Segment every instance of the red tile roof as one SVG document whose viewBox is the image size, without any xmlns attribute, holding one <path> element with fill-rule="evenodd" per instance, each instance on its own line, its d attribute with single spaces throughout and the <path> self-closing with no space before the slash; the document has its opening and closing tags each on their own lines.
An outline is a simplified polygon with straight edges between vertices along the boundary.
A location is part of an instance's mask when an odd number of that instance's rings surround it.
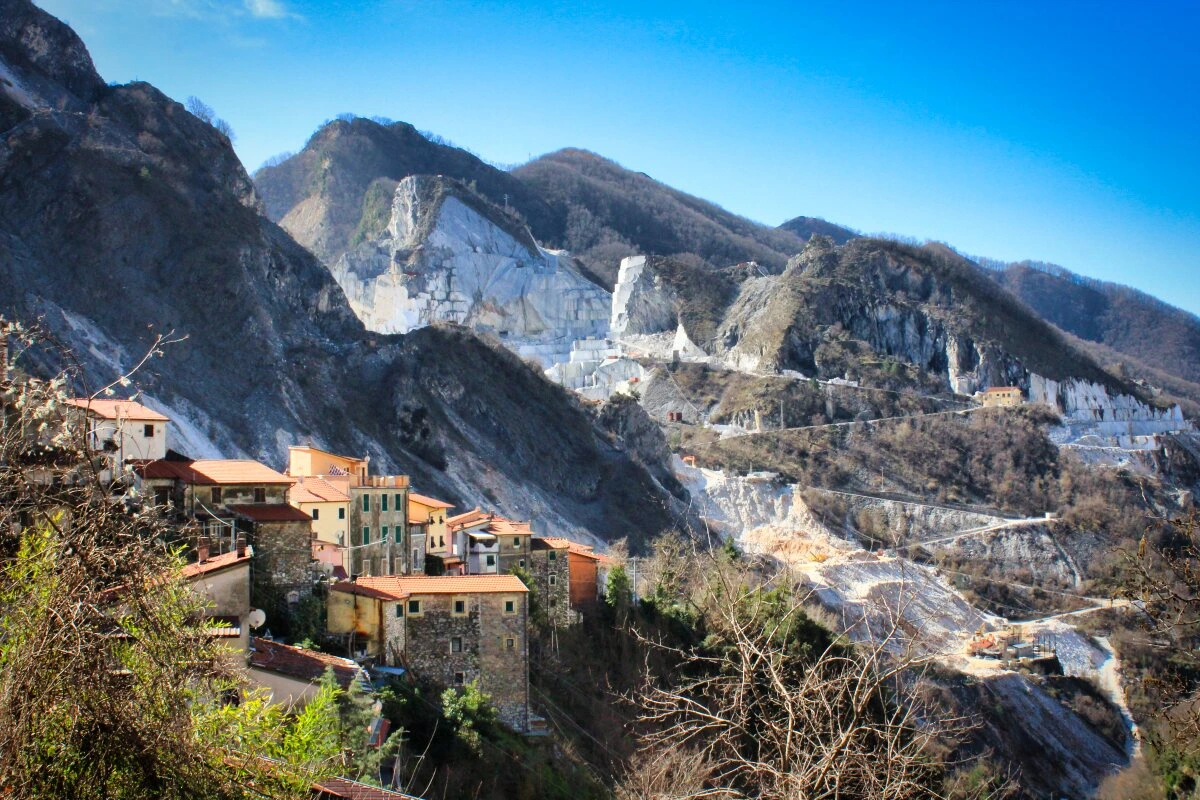
<svg viewBox="0 0 1200 800">
<path fill-rule="evenodd" d="M 188 564 L 182 568 L 181 573 L 185 578 L 192 578 L 204 575 L 241 564 L 248 564 L 253 554 L 252 548 L 248 547 L 240 558 L 235 551 L 212 557 L 203 563 L 195 562 Z"/>
<path fill-rule="evenodd" d="M 397 596 L 393 594 L 373 588 L 348 581 L 341 581 L 330 586 L 330 590 L 345 593 L 361 596 L 390 601 L 404 599 L 404 597 Z"/>
<path fill-rule="evenodd" d="M 314 791 L 318 793 L 317 800 L 421 800 L 421 798 L 406 794 L 363 784 L 343 778 L 335 777 L 325 779 L 313 786 Z"/>
<path fill-rule="evenodd" d="M 74 398 L 66 401 L 69 405 L 84 409 L 101 418 L 140 421 L 169 422 L 169 418 L 162 414 L 154 411 L 141 404 L 131 400 Z"/>
<path fill-rule="evenodd" d="M 396 576 L 362 577 L 358 578 L 358 585 L 387 593 L 396 599 L 401 599 L 413 595 L 446 594 L 505 593 L 525 593 L 529 590 L 520 579 L 513 575 L 468 575 L 466 576 Z"/>
<path fill-rule="evenodd" d="M 190 484 L 207 485 L 270 484 L 292 484 L 294 480 L 256 461 L 250 460 L 207 460 L 187 461 L 160 460 L 134 462 L 134 469 L 141 477 L 149 479 L 171 479 Z"/>
<path fill-rule="evenodd" d="M 451 517 L 447 519 L 447 524 L 451 530 L 456 531 L 477 524 L 489 521 L 495 515 L 482 511 L 478 506 L 470 511 Z"/>
<path fill-rule="evenodd" d="M 311 515 L 293 506 L 286 504 L 237 504 L 226 506 L 229 510 L 257 522 L 312 522 Z"/>
<path fill-rule="evenodd" d="M 332 667 L 339 684 L 346 688 L 361 673 L 361 667 L 351 660 L 312 650 L 304 649 L 256 637 L 251 640 L 250 666 L 310 681 L 319 681 L 327 667 Z"/>
<path fill-rule="evenodd" d="M 563 537 L 537 537 L 531 541 L 533 549 L 566 549 L 571 553 L 592 559 L 602 563 L 613 564 L 619 563 L 613 559 L 602 554 L 595 553 L 592 546 L 573 541 Z"/>
<path fill-rule="evenodd" d="M 417 493 L 410 492 L 409 497 L 410 506 L 415 503 L 432 508 L 442 508 L 447 509 L 453 507 L 453 504 L 449 503 Z"/>
<path fill-rule="evenodd" d="M 321 477 L 303 477 L 289 489 L 289 502 L 296 503 L 335 502 L 349 502 L 349 495 Z"/>
</svg>

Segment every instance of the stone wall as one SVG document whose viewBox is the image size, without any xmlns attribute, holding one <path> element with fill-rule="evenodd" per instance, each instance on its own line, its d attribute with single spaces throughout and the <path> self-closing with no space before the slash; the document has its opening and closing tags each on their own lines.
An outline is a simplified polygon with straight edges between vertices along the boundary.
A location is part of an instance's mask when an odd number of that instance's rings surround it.
<svg viewBox="0 0 1200 800">
<path fill-rule="evenodd" d="M 554 550 L 534 550 L 531 556 L 531 571 L 538 597 L 538 601 L 547 618 L 553 625 L 561 627 L 572 624 L 575 620 L 570 601 L 570 583 L 568 551 L 564 548 Z M 551 552 L 556 556 L 552 561 L 549 557 Z M 554 584 L 549 583 L 552 575 L 554 579 Z"/>
<path fill-rule="evenodd" d="M 250 541 L 254 548 L 257 565 L 265 572 L 259 578 L 284 595 L 295 590 L 301 597 L 311 594 L 312 587 L 311 560 L 311 523 L 304 521 L 287 521 L 283 522 L 258 522 L 253 525 Z"/>
<path fill-rule="evenodd" d="M 405 614 L 405 665 L 417 675 L 447 686 L 464 685 L 475 680 L 481 690 L 491 697 L 502 721 L 517 730 L 528 729 L 527 626 L 527 594 L 488 593 L 463 595 L 414 595 L 409 599 L 421 601 L 420 614 Z M 465 601 L 465 614 L 454 615 L 454 600 Z M 453 639 L 461 638 L 461 652 L 453 652 Z M 505 602 L 513 603 L 513 612 L 505 613 Z"/>
<path fill-rule="evenodd" d="M 407 507 L 408 487 L 351 487 L 349 533 L 351 574 L 360 575 L 384 575 L 411 574 L 411 548 L 409 544 L 407 520 Z M 370 527 L 370 541 L 363 547 L 363 529 L 366 525 Z M 370 511 L 363 511 L 363 497 L 369 497 Z M 383 495 L 387 498 L 387 511 L 382 511 Z M 386 541 L 382 535 L 383 525 L 388 527 Z"/>
</svg>

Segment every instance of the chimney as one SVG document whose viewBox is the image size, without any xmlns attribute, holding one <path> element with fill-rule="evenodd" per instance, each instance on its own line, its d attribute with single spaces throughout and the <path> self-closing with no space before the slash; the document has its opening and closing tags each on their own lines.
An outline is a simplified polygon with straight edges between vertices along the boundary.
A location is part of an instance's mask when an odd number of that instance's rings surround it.
<svg viewBox="0 0 1200 800">
<path fill-rule="evenodd" d="M 209 559 L 210 547 L 209 539 L 207 536 L 203 535 L 197 539 L 197 563 L 202 564 L 206 563 Z"/>
<path fill-rule="evenodd" d="M 245 556 L 246 550 L 246 541 L 244 533 L 238 533 L 236 537 L 236 543 L 235 545 L 237 558 L 241 558 Z"/>
</svg>

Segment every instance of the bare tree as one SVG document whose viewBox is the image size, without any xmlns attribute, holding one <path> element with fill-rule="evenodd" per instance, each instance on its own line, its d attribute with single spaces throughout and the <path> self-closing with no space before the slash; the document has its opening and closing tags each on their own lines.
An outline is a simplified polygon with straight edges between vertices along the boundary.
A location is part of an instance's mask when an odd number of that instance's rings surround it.
<svg viewBox="0 0 1200 800">
<path fill-rule="evenodd" d="M 667 681 L 651 676 L 634 698 L 645 756 L 622 782 L 623 797 L 722 797 L 795 798 L 858 797 L 888 799 L 937 797 L 941 775 L 930 752 L 935 741 L 960 722 L 924 706 L 913 689 L 926 662 L 916 656 L 897 656 L 888 637 L 872 645 L 854 646 L 823 631 L 803 614 L 801 599 L 786 588 L 759 584 L 741 567 L 715 557 L 702 556 L 711 566 L 685 565 L 691 601 L 701 613 L 707 637 L 698 647 L 671 650 L 679 667 Z M 672 794 L 653 789 L 673 782 L 672 775 L 685 771 L 703 784 Z M 677 764 L 691 764 L 689 770 L 675 770 Z M 663 649 L 664 644 L 646 641 L 649 646 Z"/>
</svg>

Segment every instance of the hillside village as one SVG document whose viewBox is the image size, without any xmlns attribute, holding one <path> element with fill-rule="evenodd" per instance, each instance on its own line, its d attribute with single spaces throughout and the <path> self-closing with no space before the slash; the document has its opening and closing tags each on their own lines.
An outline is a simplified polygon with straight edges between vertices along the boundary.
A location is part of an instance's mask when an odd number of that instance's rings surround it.
<svg viewBox="0 0 1200 800">
<path fill-rule="evenodd" d="M 447 687 L 474 685 L 492 699 L 501 721 L 519 733 L 545 734 L 544 722 L 532 710 L 528 684 L 531 589 L 551 626 L 570 626 L 604 597 L 609 573 L 620 564 L 587 544 L 533 532 L 531 521 L 516 521 L 475 508 L 454 515 L 453 504 L 415 492 L 407 475 L 371 475 L 369 459 L 330 453 L 311 445 L 293 446 L 283 473 L 254 460 L 193 460 L 169 448 L 167 417 L 133 400 L 77 399 L 69 401 L 91 447 L 103 461 L 102 479 L 156 507 L 173 522 L 190 555 L 183 572 L 195 590 L 207 598 L 214 629 L 243 658 L 250 685 L 267 689 L 274 701 L 293 708 L 304 703 L 328 668 L 344 683 L 364 675 L 397 676 L 408 673 Z M 321 640 L 339 642 L 342 652 L 335 654 L 289 644 L 269 632 L 287 627 L 298 608 L 320 604 Z"/>
</svg>

